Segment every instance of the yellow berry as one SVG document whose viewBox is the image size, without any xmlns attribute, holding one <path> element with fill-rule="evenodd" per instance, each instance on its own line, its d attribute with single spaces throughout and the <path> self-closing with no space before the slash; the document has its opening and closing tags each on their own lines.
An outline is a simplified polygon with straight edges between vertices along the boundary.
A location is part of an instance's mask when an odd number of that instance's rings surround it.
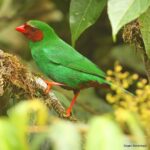
<svg viewBox="0 0 150 150">
<path fill-rule="evenodd" d="M 139 95 L 142 95 L 143 91 L 138 89 L 137 91 L 136 89 L 136 93 L 139 97 Z"/>
<path fill-rule="evenodd" d="M 128 77 L 129 73 L 127 72 L 123 73 L 120 73 L 119 77 L 120 79 L 124 79 Z"/>
<path fill-rule="evenodd" d="M 146 85 L 147 81 L 146 79 L 142 79 L 141 81 L 144 85 L 145 83 Z"/>
<path fill-rule="evenodd" d="M 116 67 L 115 65 L 115 70 L 116 72 L 120 72 L 122 70 L 122 66 L 118 65 Z"/>
<path fill-rule="evenodd" d="M 120 87 L 118 86 L 117 86 L 113 84 L 112 86 L 111 84 L 111 89 L 115 91 Z"/>
<path fill-rule="evenodd" d="M 119 88 L 115 90 L 117 91 L 115 92 L 118 94 L 120 94 L 124 91 L 120 88 Z"/>
<path fill-rule="evenodd" d="M 111 76 L 113 74 L 112 70 L 108 70 L 107 73 L 107 74 Z"/>
<path fill-rule="evenodd" d="M 112 81 L 111 77 L 106 77 L 107 82 L 108 81 Z"/>
<path fill-rule="evenodd" d="M 144 86 L 142 82 L 138 82 L 137 84 L 138 88 L 143 88 L 143 86 Z"/>
<path fill-rule="evenodd" d="M 115 101 L 115 96 L 114 98 L 111 94 L 107 94 L 106 97 L 107 101 L 111 103 L 114 103 Z"/>
<path fill-rule="evenodd" d="M 123 88 L 128 88 L 129 86 L 129 84 L 127 80 L 124 80 L 123 85 L 122 83 Z"/>
<path fill-rule="evenodd" d="M 146 90 L 150 90 L 150 85 L 146 85 L 145 88 Z"/>
<path fill-rule="evenodd" d="M 133 80 L 137 80 L 139 78 L 138 74 L 133 74 L 132 77 Z"/>
</svg>

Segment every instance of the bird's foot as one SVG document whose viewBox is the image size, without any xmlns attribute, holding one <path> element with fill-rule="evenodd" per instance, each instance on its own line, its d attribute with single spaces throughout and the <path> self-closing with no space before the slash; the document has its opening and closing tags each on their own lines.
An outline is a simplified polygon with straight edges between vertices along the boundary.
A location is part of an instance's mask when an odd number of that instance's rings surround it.
<svg viewBox="0 0 150 150">
<path fill-rule="evenodd" d="M 66 117 L 70 117 L 71 115 L 71 108 L 69 107 L 66 111 Z"/>
<path fill-rule="evenodd" d="M 77 120 L 78 119 L 73 116 L 72 117 L 72 113 L 68 114 L 67 115 L 67 111 L 63 113 L 65 114 L 62 115 L 62 118 L 68 120 L 76 122 Z"/>
<path fill-rule="evenodd" d="M 56 82 L 50 81 L 52 82 L 45 80 L 44 80 L 47 85 L 47 88 L 45 90 L 45 94 L 48 94 L 52 87 L 53 86 L 64 86 L 64 84 Z"/>
</svg>

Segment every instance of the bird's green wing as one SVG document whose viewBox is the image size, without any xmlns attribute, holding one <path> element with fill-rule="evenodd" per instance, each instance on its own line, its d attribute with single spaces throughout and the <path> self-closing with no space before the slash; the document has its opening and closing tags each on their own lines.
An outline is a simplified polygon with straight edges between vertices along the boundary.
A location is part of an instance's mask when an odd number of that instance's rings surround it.
<svg viewBox="0 0 150 150">
<path fill-rule="evenodd" d="M 89 74 L 91 74 L 100 77 L 105 78 L 105 73 L 101 70 L 93 63 L 85 57 L 79 53 L 70 46 L 69 45 L 62 41 L 63 42 L 62 44 L 58 44 L 51 46 L 51 47 L 44 50 L 50 62 L 58 64 L 75 70 Z"/>
</svg>

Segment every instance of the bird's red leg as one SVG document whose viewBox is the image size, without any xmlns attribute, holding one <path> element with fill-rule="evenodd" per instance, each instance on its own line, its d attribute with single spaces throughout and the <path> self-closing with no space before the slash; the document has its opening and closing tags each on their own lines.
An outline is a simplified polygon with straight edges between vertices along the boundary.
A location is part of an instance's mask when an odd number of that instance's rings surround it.
<svg viewBox="0 0 150 150">
<path fill-rule="evenodd" d="M 50 89 L 51 91 L 52 86 L 64 86 L 64 84 L 56 82 L 50 81 L 52 82 L 45 80 L 44 80 L 47 85 L 47 87 L 45 91 L 46 94 L 49 93 Z"/>
<path fill-rule="evenodd" d="M 69 117 L 71 113 L 73 106 L 74 105 L 76 100 L 79 95 L 80 91 L 79 91 L 77 92 L 76 92 L 70 104 L 70 105 L 66 111 L 66 116 Z"/>
</svg>

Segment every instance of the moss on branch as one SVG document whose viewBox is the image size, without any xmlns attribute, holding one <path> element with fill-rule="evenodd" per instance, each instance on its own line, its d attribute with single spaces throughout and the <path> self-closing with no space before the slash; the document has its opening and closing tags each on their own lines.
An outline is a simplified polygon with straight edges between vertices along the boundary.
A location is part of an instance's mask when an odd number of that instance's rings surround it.
<svg viewBox="0 0 150 150">
<path fill-rule="evenodd" d="M 133 44 L 135 45 L 136 49 L 140 51 L 143 57 L 143 59 L 147 75 L 149 81 L 150 83 L 150 60 L 147 55 L 146 52 L 144 44 L 141 33 L 140 29 L 140 25 L 138 21 L 139 20 L 136 20 L 128 24 L 124 27 L 123 34 L 123 38 L 124 42 L 128 43 Z"/>
<path fill-rule="evenodd" d="M 53 108 L 58 115 L 62 118 L 66 118 L 72 121 L 76 119 L 71 116 L 72 117 L 67 118 L 65 114 L 65 109 L 60 102 L 53 92 L 49 92 L 49 94 L 45 95 L 43 91 L 47 86 L 45 82 L 39 77 L 29 71 L 19 60 L 16 56 L 3 52 L 5 51 L 0 50 L 0 99 L 1 97 L 0 105 L 0 109 L 3 110 L 7 108 L 10 104 L 15 103 L 23 99 L 27 99 L 38 98 L 42 100 L 44 100 L 44 102 L 50 109 Z"/>
</svg>

